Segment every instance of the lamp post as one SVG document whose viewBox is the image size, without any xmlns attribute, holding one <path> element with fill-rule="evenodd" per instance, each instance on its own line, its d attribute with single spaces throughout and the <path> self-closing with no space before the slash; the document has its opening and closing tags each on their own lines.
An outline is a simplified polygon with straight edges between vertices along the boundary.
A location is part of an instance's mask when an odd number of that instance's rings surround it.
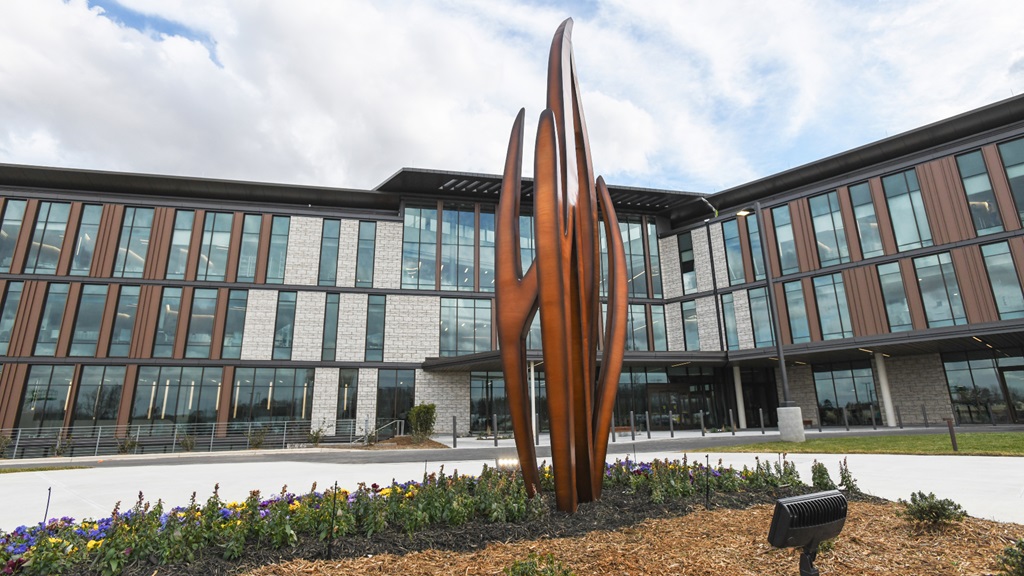
<svg viewBox="0 0 1024 576">
<path fill-rule="evenodd" d="M 774 288 L 774 279 L 770 263 L 767 243 L 765 237 L 764 218 L 759 200 L 754 203 L 754 213 L 758 228 L 758 237 L 760 241 L 765 273 L 766 287 L 775 345 L 782 385 L 783 398 L 778 410 L 778 423 L 781 439 L 785 441 L 803 442 L 805 438 L 801 410 L 799 406 L 790 398 L 790 393 L 776 300 Z M 741 216 L 750 215 L 748 210 L 740 210 L 736 215 Z"/>
</svg>

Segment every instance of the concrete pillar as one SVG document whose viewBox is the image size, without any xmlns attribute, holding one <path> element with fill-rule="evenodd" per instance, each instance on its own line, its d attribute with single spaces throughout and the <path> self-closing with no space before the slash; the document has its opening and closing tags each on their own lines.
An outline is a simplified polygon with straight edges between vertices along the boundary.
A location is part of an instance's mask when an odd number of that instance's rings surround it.
<svg viewBox="0 0 1024 576">
<path fill-rule="evenodd" d="M 742 390 L 741 371 L 740 367 L 734 365 L 733 369 L 734 385 L 736 398 L 738 429 L 747 429 L 747 424 L 745 416 L 745 405 Z"/>
<path fill-rule="evenodd" d="M 779 407 L 777 411 L 778 417 L 778 425 L 780 433 L 780 440 L 788 442 L 805 442 L 805 435 L 803 425 L 801 408 L 797 406 L 791 407 Z"/>
<path fill-rule="evenodd" d="M 874 356 L 876 363 L 882 405 L 885 413 L 886 427 L 896 427 L 897 423 L 888 380 L 884 357 L 883 353 L 875 352 Z"/>
</svg>

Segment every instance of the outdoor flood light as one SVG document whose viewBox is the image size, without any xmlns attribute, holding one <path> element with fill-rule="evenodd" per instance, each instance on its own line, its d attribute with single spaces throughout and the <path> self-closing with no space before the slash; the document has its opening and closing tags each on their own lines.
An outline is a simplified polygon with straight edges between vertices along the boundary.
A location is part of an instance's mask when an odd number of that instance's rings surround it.
<svg viewBox="0 0 1024 576">
<path fill-rule="evenodd" d="M 772 521 L 768 535 L 768 542 L 775 547 L 804 547 L 800 560 L 800 576 L 818 576 L 819 572 L 813 565 L 821 542 L 838 536 L 845 522 L 847 514 L 847 501 L 844 495 L 836 490 L 780 499 L 777 500 Z"/>
<path fill-rule="evenodd" d="M 519 459 L 517 458 L 498 458 L 495 462 L 496 468 L 501 471 L 512 471 L 519 470 L 520 466 Z"/>
</svg>

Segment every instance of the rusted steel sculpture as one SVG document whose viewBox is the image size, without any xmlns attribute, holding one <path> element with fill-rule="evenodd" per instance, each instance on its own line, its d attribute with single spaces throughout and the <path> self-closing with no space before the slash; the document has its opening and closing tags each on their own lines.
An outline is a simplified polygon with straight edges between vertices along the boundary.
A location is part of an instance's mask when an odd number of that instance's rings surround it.
<svg viewBox="0 0 1024 576">
<path fill-rule="evenodd" d="M 594 178 L 571 45 L 572 19 L 565 20 L 555 34 L 549 54 L 547 108 L 541 113 L 536 138 L 534 183 L 535 263 L 522 275 L 519 228 L 524 110 L 520 110 L 512 128 L 496 219 L 496 308 L 498 339 L 518 454 L 529 494 L 534 495 L 540 486 L 530 409 L 525 340 L 532 315 L 539 308 L 548 405 L 556 499 L 559 510 L 574 512 L 579 503 L 600 499 L 609 432 L 625 345 L 626 294 L 625 255 L 615 212 L 603 177 Z M 604 322 L 603 357 L 598 371 L 600 255 L 598 221 L 603 220 L 608 246 L 608 312 Z"/>
</svg>

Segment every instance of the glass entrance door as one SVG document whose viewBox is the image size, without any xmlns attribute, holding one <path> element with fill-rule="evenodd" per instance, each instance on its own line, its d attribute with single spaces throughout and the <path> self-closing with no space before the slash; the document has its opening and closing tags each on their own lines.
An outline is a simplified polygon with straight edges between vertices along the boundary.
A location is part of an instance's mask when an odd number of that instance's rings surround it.
<svg viewBox="0 0 1024 576">
<path fill-rule="evenodd" d="M 1008 418 L 1011 423 L 1019 423 L 1024 422 L 1024 369 L 1002 369 L 1003 391 L 1005 398 Z"/>
</svg>

